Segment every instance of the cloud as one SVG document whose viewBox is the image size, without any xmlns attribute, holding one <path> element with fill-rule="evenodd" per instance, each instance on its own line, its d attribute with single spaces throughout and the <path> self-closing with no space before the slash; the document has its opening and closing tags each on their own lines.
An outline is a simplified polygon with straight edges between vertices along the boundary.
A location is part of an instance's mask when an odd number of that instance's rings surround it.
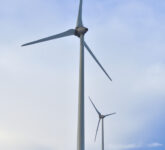
<svg viewBox="0 0 165 150">
<path fill-rule="evenodd" d="M 142 145 L 140 144 L 121 144 L 117 145 L 111 145 L 110 144 L 109 149 L 121 150 L 119 149 L 133 149 L 142 147 Z"/>
<path fill-rule="evenodd" d="M 156 142 L 149 144 L 146 146 L 151 147 L 162 147 L 163 145 L 163 144 Z"/>
<path fill-rule="evenodd" d="M 154 142 L 150 144 L 134 144 L 136 143 L 132 144 L 134 143 L 130 144 L 117 144 L 115 145 L 111 144 L 109 145 L 109 149 L 119 150 L 126 149 L 124 150 L 131 149 L 146 148 L 163 147 L 162 146 L 164 145 L 158 142 Z"/>
</svg>

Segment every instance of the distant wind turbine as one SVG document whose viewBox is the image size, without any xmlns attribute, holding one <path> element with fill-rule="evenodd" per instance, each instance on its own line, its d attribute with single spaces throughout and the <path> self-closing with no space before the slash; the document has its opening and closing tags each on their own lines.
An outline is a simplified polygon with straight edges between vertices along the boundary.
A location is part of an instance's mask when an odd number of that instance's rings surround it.
<svg viewBox="0 0 165 150">
<path fill-rule="evenodd" d="M 34 44 L 47 41 L 64 37 L 74 35 L 80 38 L 80 58 L 79 75 L 79 90 L 78 107 L 78 121 L 77 138 L 77 150 L 83 150 L 85 149 L 84 128 L 84 45 L 88 51 L 93 58 L 105 74 L 109 79 L 109 80 L 113 81 L 112 80 L 108 74 L 95 56 L 87 44 L 84 40 L 84 36 L 85 34 L 88 30 L 88 28 L 84 27 L 82 21 L 82 5 L 83 1 L 81 0 L 80 0 L 79 7 L 77 22 L 75 29 L 70 29 L 66 31 L 59 34 L 54 35 L 44 38 L 34 41 L 24 44 L 21 46 L 25 46 Z"/>
<path fill-rule="evenodd" d="M 94 140 L 96 141 L 97 134 L 100 122 L 101 120 L 102 122 L 102 150 L 104 150 L 104 118 L 117 113 L 115 113 L 115 112 L 110 114 L 102 115 L 98 110 L 92 101 L 90 97 L 89 98 L 90 100 L 97 113 L 99 117 L 99 119 L 96 131 L 95 138 Z"/>
</svg>

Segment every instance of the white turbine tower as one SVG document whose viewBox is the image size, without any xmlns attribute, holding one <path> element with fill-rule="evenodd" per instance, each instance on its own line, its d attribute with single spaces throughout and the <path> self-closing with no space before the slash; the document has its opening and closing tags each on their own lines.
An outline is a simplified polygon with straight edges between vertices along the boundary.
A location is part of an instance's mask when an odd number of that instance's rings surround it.
<svg viewBox="0 0 165 150">
<path fill-rule="evenodd" d="M 47 41 L 64 37 L 74 35 L 80 38 L 80 58 L 79 75 L 79 90 L 78 107 L 78 121 L 77 138 L 77 150 L 84 150 L 85 148 L 85 143 L 84 126 L 84 45 L 88 51 L 99 66 L 109 79 L 110 80 L 112 81 L 110 77 L 103 67 L 97 59 L 87 44 L 84 40 L 84 36 L 85 34 L 88 30 L 87 28 L 83 26 L 82 19 L 82 0 L 80 0 L 79 6 L 79 10 L 78 15 L 76 28 L 74 29 L 70 29 L 66 31 L 59 34 L 54 35 L 44 38 L 34 41 L 24 44 L 21 46 L 25 46 L 34 44 L 42 42 Z"/>
<path fill-rule="evenodd" d="M 102 150 L 104 150 L 104 118 L 111 115 L 115 114 L 117 113 L 106 114 L 108 115 L 102 115 L 98 110 L 92 101 L 90 97 L 89 98 L 90 100 L 97 113 L 99 117 L 99 119 L 96 131 L 95 138 L 95 142 L 96 140 L 97 134 L 100 122 L 101 120 L 102 122 Z"/>
</svg>

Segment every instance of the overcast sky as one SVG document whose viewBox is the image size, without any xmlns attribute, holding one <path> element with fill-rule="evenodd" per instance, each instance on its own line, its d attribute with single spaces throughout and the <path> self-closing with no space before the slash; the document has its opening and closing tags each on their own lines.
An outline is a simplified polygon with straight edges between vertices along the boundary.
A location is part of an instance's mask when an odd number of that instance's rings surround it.
<svg viewBox="0 0 165 150">
<path fill-rule="evenodd" d="M 110 82 L 91 57 L 87 51 L 85 54 L 85 127 L 86 150 L 101 149 L 101 135 L 100 128 L 98 134 L 97 140 L 94 144 L 94 138 L 98 117 L 88 98 L 90 96 L 100 111 L 104 114 L 114 112 L 118 113 L 105 119 L 105 150 L 125 150 L 129 149 L 146 150 L 163 150 L 165 147 L 164 135 L 165 123 L 164 119 L 165 113 L 165 51 L 165 0 L 159 0 L 84 0 L 83 11 L 83 21 L 85 26 L 90 28 L 85 37 L 86 41 L 94 53 L 112 78 L 114 82 Z M 22 44 L 64 31 L 75 27 L 76 23 L 79 1 L 74 0 L 0 0 L 0 149 L 5 150 L 71 150 L 76 149 L 77 141 L 77 123 L 79 56 L 79 39 L 74 36 L 38 44 L 26 47 L 20 47 Z"/>
</svg>

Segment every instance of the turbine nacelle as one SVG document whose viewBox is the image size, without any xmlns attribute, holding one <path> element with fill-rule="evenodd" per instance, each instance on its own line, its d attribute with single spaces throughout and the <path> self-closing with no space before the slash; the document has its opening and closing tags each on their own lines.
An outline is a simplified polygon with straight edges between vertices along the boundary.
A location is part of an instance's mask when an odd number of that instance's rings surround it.
<svg viewBox="0 0 165 150">
<path fill-rule="evenodd" d="M 105 115 L 99 115 L 99 118 L 102 119 L 106 117 Z"/>
<path fill-rule="evenodd" d="M 82 35 L 84 35 L 88 30 L 88 28 L 84 27 L 76 27 L 75 31 L 75 35 L 79 37 Z"/>
<path fill-rule="evenodd" d="M 103 115 L 100 113 L 99 116 L 100 119 L 103 119 L 108 116 L 116 114 L 116 112 L 112 113 L 109 114 Z"/>
</svg>

